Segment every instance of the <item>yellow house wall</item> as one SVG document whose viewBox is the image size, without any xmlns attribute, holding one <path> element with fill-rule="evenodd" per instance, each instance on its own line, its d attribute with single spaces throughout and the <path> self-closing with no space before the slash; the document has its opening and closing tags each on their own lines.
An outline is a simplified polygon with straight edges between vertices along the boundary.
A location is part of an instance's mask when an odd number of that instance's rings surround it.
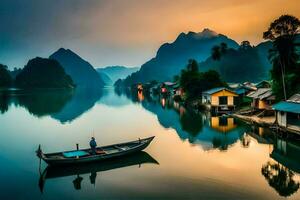
<svg viewBox="0 0 300 200">
<path fill-rule="evenodd" d="M 229 96 L 228 99 L 228 105 L 234 105 L 234 97 L 233 96 Z"/>
<path fill-rule="evenodd" d="M 264 101 L 260 100 L 259 99 L 258 108 L 261 109 L 266 109 L 268 106 Z"/>
<path fill-rule="evenodd" d="M 217 106 L 219 105 L 219 97 L 222 96 L 227 96 L 228 98 L 228 105 L 234 105 L 234 97 L 238 96 L 237 94 L 230 92 L 226 90 L 221 90 L 223 91 L 220 91 L 211 95 L 211 104 Z"/>
<path fill-rule="evenodd" d="M 218 96 L 211 96 L 211 105 L 219 105 L 219 100 Z"/>
</svg>

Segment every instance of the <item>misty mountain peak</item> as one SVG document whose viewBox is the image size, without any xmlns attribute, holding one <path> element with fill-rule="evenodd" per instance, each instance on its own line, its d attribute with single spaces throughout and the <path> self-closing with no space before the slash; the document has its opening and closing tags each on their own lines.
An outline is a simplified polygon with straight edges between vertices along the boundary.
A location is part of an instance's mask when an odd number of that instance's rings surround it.
<svg viewBox="0 0 300 200">
<path fill-rule="evenodd" d="M 220 35 L 216 32 L 207 28 L 204 28 L 202 32 L 198 32 L 198 33 L 191 31 L 190 31 L 187 33 L 182 32 L 182 33 L 179 34 L 176 40 L 179 41 L 187 39 L 192 39 L 190 38 L 199 39 L 206 39 L 213 38 L 218 36 Z"/>
<path fill-rule="evenodd" d="M 51 55 L 66 55 L 64 56 L 69 55 L 75 56 L 73 55 L 75 55 L 79 57 L 78 55 L 69 49 L 67 49 L 60 47 L 62 48 L 60 48 L 55 52 Z"/>
<path fill-rule="evenodd" d="M 214 32 L 216 31 L 211 30 L 208 28 L 204 28 L 203 31 L 198 33 L 197 35 L 203 37 L 207 38 L 208 37 L 213 37 L 218 36 L 218 33 Z"/>
</svg>

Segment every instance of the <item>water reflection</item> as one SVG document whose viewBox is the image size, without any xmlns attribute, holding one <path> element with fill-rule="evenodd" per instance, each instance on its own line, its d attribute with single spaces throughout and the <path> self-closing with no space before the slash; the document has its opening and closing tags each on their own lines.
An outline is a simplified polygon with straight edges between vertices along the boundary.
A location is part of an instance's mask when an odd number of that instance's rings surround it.
<svg viewBox="0 0 300 200">
<path fill-rule="evenodd" d="M 60 178 L 70 176 L 75 176 L 72 182 L 75 190 L 81 190 L 81 184 L 84 179 L 82 176 L 84 174 L 90 174 L 89 179 L 90 184 L 95 185 L 97 176 L 99 172 L 109 171 L 115 169 L 138 165 L 139 168 L 142 167 L 142 164 L 159 164 L 152 156 L 145 152 L 143 151 L 121 158 L 118 158 L 101 162 L 86 164 L 82 165 L 64 166 L 49 166 L 41 173 L 39 181 L 39 187 L 42 193 L 44 189 L 47 178 L 48 179 Z"/>
<path fill-rule="evenodd" d="M 299 199 L 300 163 L 299 157 L 300 149 L 300 143 L 276 137 L 269 129 L 241 122 L 230 117 L 213 116 L 209 113 L 197 113 L 185 108 L 182 104 L 167 98 L 162 99 L 156 96 L 143 95 L 143 101 L 139 101 L 138 94 L 133 95 L 128 91 L 124 93 L 110 89 L 103 89 L 100 93 L 86 92 L 79 94 L 75 91 L 58 96 L 54 94 L 31 98 L 35 102 L 41 102 L 36 105 L 18 94 L 0 96 L 0 111 L 5 114 L 0 114 L 1 150 L 1 178 L 6 181 L 1 184 L 3 199 L 15 198 L 44 199 L 52 199 L 58 196 L 68 199 L 147 199 L 159 199 L 159 197 L 187 199 L 185 198 L 200 199 L 283 199 L 288 196 L 292 199 Z M 73 167 L 60 169 L 50 167 L 39 175 L 37 170 L 38 166 L 33 152 L 39 143 L 45 144 L 49 152 L 71 148 L 77 143 L 88 146 L 89 130 L 94 129 L 100 144 L 110 144 L 153 134 L 157 135 L 157 140 L 146 150 L 160 160 L 161 165 L 148 165 L 139 170 L 137 165 L 145 163 L 157 163 L 150 160 L 146 162 L 138 159 L 131 162 L 122 159 L 104 164 L 93 164 L 80 167 Z M 45 192 L 41 195 L 36 183 L 40 176 L 39 187 Z M 59 102 L 56 106 L 51 105 L 47 108 L 43 108 L 43 104 L 47 105 Z M 17 145 L 11 145 L 6 141 L 16 141 Z M 73 119 L 84 114 L 78 121 Z M 65 125 L 59 122 L 70 122 Z M 14 122 L 21 124 L 16 127 Z M 42 135 L 39 130 L 45 130 Z M 135 167 L 124 167 L 134 165 Z M 29 111 L 34 117 L 30 116 Z M 111 169 L 123 168 L 118 170 Z"/>
<path fill-rule="evenodd" d="M 262 166 L 261 174 L 262 172 L 262 174 L 266 179 L 271 187 L 275 189 L 278 193 L 279 195 L 284 196 L 286 197 L 291 195 L 296 192 L 299 188 L 299 181 L 294 180 L 294 172 L 286 167 L 278 163 L 271 162 L 267 162 L 266 164 Z"/>
<path fill-rule="evenodd" d="M 98 100 L 103 96 L 103 90 L 98 88 L 92 88 L 90 89 L 76 89 L 73 94 L 72 97 L 62 109 L 58 112 L 51 114 L 51 117 L 60 121 L 61 123 L 70 122 L 74 120 L 93 107 Z M 54 103 L 56 102 L 51 101 Z"/>
<path fill-rule="evenodd" d="M 231 146 L 235 144 L 236 142 L 244 140 L 246 129 L 242 124 L 242 123 L 231 117 L 213 116 L 209 113 L 197 113 L 193 111 L 187 109 L 179 103 L 172 100 L 172 98 L 161 98 L 158 96 L 143 96 L 143 101 L 140 101 L 141 105 L 147 110 L 155 114 L 160 124 L 165 128 L 171 128 L 175 130 L 179 137 L 183 140 L 188 140 L 191 144 L 198 145 L 205 150 L 210 150 L 217 149 L 222 151 L 226 151 Z M 141 94 L 139 93 L 136 95 L 132 95 L 132 99 L 141 99 Z"/>
<path fill-rule="evenodd" d="M 2 94 L 4 95 L 0 95 L 0 113 L 3 114 L 8 111 L 9 107 L 9 98 L 7 94 Z"/>
<path fill-rule="evenodd" d="M 38 90 L 30 91 L 16 91 L 1 93 L 0 98 L 0 111 L 2 114 L 8 111 L 11 105 L 20 106 L 26 108 L 28 112 L 37 117 L 51 116 L 52 118 L 57 120 L 61 122 L 61 123 L 70 122 L 77 118 L 94 106 L 97 101 L 103 96 L 101 89 L 97 88 L 91 88 L 89 89 L 61 90 L 50 90 L 42 91 Z"/>
</svg>

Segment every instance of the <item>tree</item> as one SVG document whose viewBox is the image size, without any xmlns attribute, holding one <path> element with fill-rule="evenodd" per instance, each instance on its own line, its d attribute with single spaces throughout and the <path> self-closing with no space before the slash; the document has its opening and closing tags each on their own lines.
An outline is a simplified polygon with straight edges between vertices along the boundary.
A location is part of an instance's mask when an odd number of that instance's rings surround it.
<svg viewBox="0 0 300 200">
<path fill-rule="evenodd" d="M 221 54 L 226 54 L 228 50 L 228 47 L 226 43 L 222 42 L 220 45 L 220 48 Z"/>
<path fill-rule="evenodd" d="M 211 55 L 212 59 L 215 60 L 220 60 L 221 58 L 221 51 L 219 46 L 215 46 L 212 48 Z"/>
<path fill-rule="evenodd" d="M 300 183 L 295 179 L 294 172 L 283 166 L 278 163 L 273 163 L 269 162 L 262 166 L 261 172 L 262 174 L 266 179 L 271 187 L 272 187 L 277 191 L 279 195 L 286 197 L 290 196 L 296 192 L 299 189 Z"/>
<path fill-rule="evenodd" d="M 273 90 L 278 100 L 283 97 L 285 100 L 300 88 L 300 81 L 299 83 L 300 75 L 299 64 L 296 62 L 299 60 L 299 56 L 296 51 L 296 46 L 300 44 L 296 44 L 296 36 L 299 32 L 300 26 L 300 20 L 294 16 L 288 15 L 283 15 L 270 24 L 268 30 L 263 33 L 263 38 L 269 40 L 273 41 L 273 47 L 269 53 L 269 58 L 273 65 L 271 72 L 272 78 L 274 81 Z"/>
<path fill-rule="evenodd" d="M 63 68 L 56 60 L 41 58 L 37 57 L 29 61 L 22 71 L 16 76 L 16 86 L 23 88 L 71 88 L 75 87 L 72 78 L 66 74 Z"/>
<path fill-rule="evenodd" d="M 198 62 L 196 60 L 192 59 L 191 58 L 188 62 L 188 63 L 187 67 L 188 71 L 194 72 L 198 72 L 199 68 L 198 66 Z"/>
<path fill-rule="evenodd" d="M 206 72 L 199 72 L 198 69 L 198 64 L 196 60 L 191 59 L 188 64 L 186 68 L 186 70 L 182 70 L 179 81 L 181 86 L 186 93 L 188 99 L 192 99 L 200 97 L 203 91 L 206 90 L 216 87 L 225 86 L 226 84 L 221 80 L 220 76 L 217 71 L 211 70 L 210 70 Z"/>
<path fill-rule="evenodd" d="M 223 55 L 225 55 L 228 51 L 229 50 L 227 44 L 223 42 L 221 43 L 219 44 L 221 45 L 217 45 L 213 47 L 211 53 L 211 57 L 214 59 L 212 60 L 217 60 L 219 61 Z"/>
<path fill-rule="evenodd" d="M 240 45 L 240 49 L 242 50 L 246 50 L 252 48 L 249 41 L 242 41 Z"/>
<path fill-rule="evenodd" d="M 12 79 L 6 65 L 4 65 L 0 64 L 0 87 L 7 87 L 11 86 L 12 82 Z"/>
</svg>

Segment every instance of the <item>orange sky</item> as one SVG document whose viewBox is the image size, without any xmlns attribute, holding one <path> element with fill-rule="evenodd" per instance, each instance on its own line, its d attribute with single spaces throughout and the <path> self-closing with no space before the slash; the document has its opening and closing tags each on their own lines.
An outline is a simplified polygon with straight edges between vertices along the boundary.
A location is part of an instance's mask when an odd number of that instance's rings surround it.
<svg viewBox="0 0 300 200">
<path fill-rule="evenodd" d="M 0 22 L 5 29 L 0 31 L 0 41 L 2 50 L 0 46 L 0 63 L 20 67 L 26 63 L 28 59 L 37 56 L 48 56 L 54 51 L 61 47 L 70 48 L 97 67 L 108 65 L 120 65 L 139 66 L 154 56 L 161 43 L 174 41 L 179 33 L 191 31 L 200 32 L 206 27 L 225 35 L 239 42 L 243 40 L 249 40 L 253 45 L 262 41 L 262 34 L 273 20 L 284 14 L 290 14 L 300 18 L 300 0 L 87 0 L 47 0 L 43 1 L 27 0 L 26 2 L 10 0 L 2 0 L 0 4 Z"/>
<path fill-rule="evenodd" d="M 287 13 L 300 17 L 300 4 L 299 0 L 291 0 L 287 1 L 281 0 L 217 0 L 213 1 L 193 0 L 172 0 L 174 1 L 155 0 L 149 1 L 133 0 L 131 1 L 118 1 L 118 4 L 108 4 L 101 8 L 101 12 L 92 12 L 90 25 L 100 27 L 87 39 L 95 40 L 102 38 L 98 38 L 99 31 L 105 38 L 109 38 L 113 40 L 106 40 L 106 42 L 128 45 L 159 44 L 165 41 L 173 41 L 180 32 L 194 31 L 198 32 L 207 27 L 218 32 L 226 35 L 238 41 L 249 40 L 255 44 L 262 41 L 262 32 L 266 30 L 271 21 L 283 14 Z M 98 18 L 104 18 L 109 20 L 99 22 Z M 93 8 L 98 10 L 99 8 Z"/>
</svg>

